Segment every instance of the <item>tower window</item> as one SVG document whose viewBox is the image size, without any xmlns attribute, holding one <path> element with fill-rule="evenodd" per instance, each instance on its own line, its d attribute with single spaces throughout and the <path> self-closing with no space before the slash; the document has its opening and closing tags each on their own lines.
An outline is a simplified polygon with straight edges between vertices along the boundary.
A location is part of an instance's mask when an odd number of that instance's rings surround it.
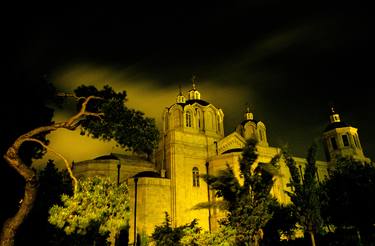
<svg viewBox="0 0 375 246">
<path fill-rule="evenodd" d="M 171 125 L 175 128 L 181 127 L 182 123 L 181 125 L 181 117 L 180 113 L 182 113 L 178 110 L 175 110 L 173 114 L 173 119 L 174 125 Z"/>
<path fill-rule="evenodd" d="M 355 144 L 356 144 L 358 148 L 361 148 L 359 140 L 357 133 L 354 137 Z"/>
<path fill-rule="evenodd" d="M 260 141 L 263 141 L 263 131 L 261 130 L 259 130 Z"/>
<path fill-rule="evenodd" d="M 197 167 L 195 167 L 192 169 L 193 183 L 193 187 L 198 187 L 200 186 L 199 181 L 199 171 Z"/>
<path fill-rule="evenodd" d="M 188 111 L 186 113 L 186 127 L 191 127 L 192 125 L 191 113 Z"/>
<path fill-rule="evenodd" d="M 359 147 L 358 140 L 357 141 L 357 136 L 355 135 L 353 136 L 354 142 L 356 147 Z"/>
<path fill-rule="evenodd" d="M 217 121 L 217 129 L 219 133 L 221 131 L 220 126 L 220 119 L 218 116 Z"/>
<path fill-rule="evenodd" d="M 331 137 L 331 140 L 330 138 L 332 146 L 334 150 L 338 149 L 336 141 L 337 140 L 333 137 Z"/>
<path fill-rule="evenodd" d="M 342 135 L 342 138 L 344 146 L 349 146 L 349 140 L 347 135 L 345 134 L 346 135 Z"/>
</svg>

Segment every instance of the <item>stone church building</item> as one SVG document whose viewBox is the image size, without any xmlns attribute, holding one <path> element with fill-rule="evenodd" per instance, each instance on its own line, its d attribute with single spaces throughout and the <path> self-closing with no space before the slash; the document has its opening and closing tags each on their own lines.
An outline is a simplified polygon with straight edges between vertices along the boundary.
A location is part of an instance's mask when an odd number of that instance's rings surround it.
<svg viewBox="0 0 375 246">
<path fill-rule="evenodd" d="M 217 220 L 222 216 L 216 209 L 193 209 L 198 203 L 215 203 L 214 193 L 200 176 L 202 174 L 217 174 L 219 170 L 224 170 L 228 163 L 238 175 L 239 169 L 239 160 L 247 138 L 255 138 L 258 142 L 257 148 L 259 156 L 257 162 L 269 163 L 272 158 L 282 150 L 277 147 L 269 146 L 266 126 L 264 122 L 257 120 L 249 110 L 233 132 L 226 136 L 224 134 L 224 114 L 221 109 L 203 99 L 193 83 L 192 89 L 188 91 L 186 98 L 181 92 L 177 95 L 176 102 L 163 111 L 163 129 L 161 129 L 161 139 L 153 163 L 137 156 L 113 153 L 90 160 L 74 163 L 73 170 L 77 177 L 97 175 L 110 176 L 119 182 L 127 182 L 129 189 L 131 209 L 129 241 L 133 243 L 134 235 L 149 234 L 153 232 L 155 225 L 160 225 L 165 219 L 165 211 L 170 215 L 172 226 L 179 226 L 188 223 L 197 218 L 200 226 L 207 230 L 215 230 L 218 226 Z M 371 161 L 364 156 L 356 128 L 341 121 L 339 115 L 332 110 L 329 120 L 329 124 L 323 132 L 322 139 L 327 161 L 317 161 L 318 172 L 317 179 L 324 179 L 328 174 L 327 170 L 334 165 L 336 157 L 349 156 L 360 160 Z M 290 175 L 286 165 L 281 161 L 280 166 L 281 176 L 276 178 L 272 193 L 281 203 L 288 203 L 289 199 L 285 192 Z M 294 157 L 298 166 L 303 167 L 306 159 Z"/>
</svg>

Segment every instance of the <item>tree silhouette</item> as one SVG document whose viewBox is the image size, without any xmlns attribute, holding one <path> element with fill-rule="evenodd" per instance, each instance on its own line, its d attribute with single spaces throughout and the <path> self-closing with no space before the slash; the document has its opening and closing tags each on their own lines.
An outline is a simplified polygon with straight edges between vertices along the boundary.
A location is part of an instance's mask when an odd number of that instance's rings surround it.
<svg viewBox="0 0 375 246">
<path fill-rule="evenodd" d="M 295 160 L 284 150 L 283 153 L 286 163 L 291 175 L 290 183 L 287 185 L 291 187 L 291 191 L 286 191 L 290 197 L 293 204 L 292 207 L 299 224 L 303 229 L 306 232 L 310 235 L 311 242 L 313 246 L 316 246 L 316 234 L 322 229 L 322 221 L 320 209 L 321 207 L 320 194 L 320 190 L 318 182 L 316 178 L 315 155 L 317 146 L 315 144 L 308 150 L 307 162 L 303 174 L 300 173 L 297 167 Z"/>
<path fill-rule="evenodd" d="M 357 238 L 359 244 L 374 242 L 375 238 L 374 236 L 375 213 L 374 209 L 375 205 L 375 168 L 374 163 L 365 163 L 349 158 L 338 159 L 334 170 L 331 171 L 329 178 L 323 184 L 323 189 L 325 192 L 327 200 L 323 207 L 323 214 L 328 223 L 336 227 L 336 231 L 344 234 L 351 234 L 354 230 L 354 238 Z"/>
<path fill-rule="evenodd" d="M 111 87 L 107 86 L 100 90 L 92 86 L 81 86 L 76 89 L 74 93 L 64 93 L 59 95 L 66 97 L 72 97 L 76 99 L 78 112 L 67 120 L 62 122 L 55 122 L 51 124 L 33 129 L 20 136 L 13 142 L 4 155 L 6 162 L 22 176 L 25 181 L 25 190 L 23 199 L 17 212 L 14 216 L 5 221 L 2 230 L 0 238 L 2 246 L 14 244 L 14 238 L 17 230 L 31 210 L 36 198 L 38 183 L 36 172 L 25 163 L 20 157 L 20 150 L 23 145 L 28 142 L 37 143 L 45 149 L 54 153 L 63 160 L 73 182 L 74 191 L 77 191 L 78 187 L 77 180 L 72 173 L 70 165 L 67 159 L 56 151 L 47 146 L 47 142 L 38 137 L 60 129 L 65 129 L 73 131 L 80 127 L 83 135 L 88 135 L 92 137 L 106 141 L 113 139 L 117 141 L 119 145 L 139 153 L 143 152 L 149 156 L 156 145 L 158 140 L 158 132 L 155 126 L 154 120 L 144 117 L 142 112 L 130 109 L 125 106 L 126 96 L 125 92 L 115 93 Z"/>
<path fill-rule="evenodd" d="M 271 218 L 273 213 L 270 209 L 271 204 L 276 203 L 275 199 L 271 197 L 270 192 L 273 185 L 273 178 L 276 173 L 278 156 L 275 156 L 270 163 L 257 163 L 258 154 L 256 148 L 257 140 L 251 139 L 247 141 L 243 150 L 240 162 L 240 176 L 243 180 L 242 186 L 240 180 L 236 177 L 232 168 L 228 165 L 226 170 L 222 170 L 217 176 L 206 175 L 204 177 L 206 181 L 215 192 L 215 196 L 223 198 L 223 206 L 228 212 L 228 217 L 220 222 L 231 227 L 236 229 L 236 243 L 240 245 L 258 245 L 263 236 L 263 229 L 267 223 Z"/>
<path fill-rule="evenodd" d="M 181 241 L 180 243 L 181 238 L 185 235 L 185 230 L 187 229 L 191 229 L 196 228 L 197 222 L 196 218 L 190 223 L 174 228 L 172 228 L 169 216 L 167 212 L 165 212 L 165 220 L 162 225 L 156 226 L 151 236 L 156 246 L 181 246 Z M 198 227 L 197 232 L 198 233 L 200 229 Z"/>
</svg>

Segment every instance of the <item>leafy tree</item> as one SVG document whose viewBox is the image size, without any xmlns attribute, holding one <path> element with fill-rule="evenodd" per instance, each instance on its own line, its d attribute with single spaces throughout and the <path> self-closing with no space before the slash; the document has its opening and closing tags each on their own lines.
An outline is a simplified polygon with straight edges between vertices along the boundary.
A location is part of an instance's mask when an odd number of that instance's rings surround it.
<svg viewBox="0 0 375 246">
<path fill-rule="evenodd" d="M 81 128 L 81 135 L 85 134 L 104 141 L 115 140 L 121 147 L 141 154 L 145 154 L 150 158 L 153 151 L 158 143 L 159 133 L 155 125 L 154 119 L 145 117 L 143 112 L 125 107 L 126 100 L 126 93 L 125 91 L 118 93 L 114 92 L 112 88 L 106 85 L 101 91 L 92 86 L 80 86 L 74 91 L 79 100 L 77 107 L 80 108 L 85 98 L 88 98 L 93 95 L 101 100 L 96 100 L 92 103 L 87 105 L 87 110 L 91 112 L 100 112 L 101 121 L 97 119 L 97 115 L 88 115 L 84 118 L 81 118 L 78 122 Z"/>
<path fill-rule="evenodd" d="M 189 228 L 190 229 L 196 228 L 198 230 L 196 226 L 198 222 L 194 219 L 191 223 L 181 226 L 174 228 L 172 228 L 169 216 L 167 212 L 165 213 L 166 217 L 165 220 L 162 225 L 158 226 L 155 227 L 154 231 L 151 236 L 156 246 L 180 246 L 182 245 L 180 241 L 183 237 L 185 234 L 185 230 Z"/>
<path fill-rule="evenodd" d="M 196 226 L 192 228 L 186 228 L 184 231 L 184 235 L 181 240 L 181 246 L 209 246 L 213 245 L 220 246 L 228 246 L 235 245 L 236 239 L 236 230 L 229 226 L 221 226 L 218 231 L 212 232 L 204 231 Z"/>
<path fill-rule="evenodd" d="M 281 237 L 289 241 L 293 238 L 295 232 L 297 220 L 290 204 L 286 205 L 281 204 L 278 202 L 274 202 L 271 206 L 271 211 L 273 211 L 273 215 L 266 225 L 263 230 L 264 232 L 264 238 L 261 243 L 261 245 L 268 245 L 272 246 L 279 245 L 284 245 L 284 243 L 280 241 Z"/>
<path fill-rule="evenodd" d="M 228 165 L 226 170 L 222 170 L 218 176 L 205 175 L 205 180 L 215 192 L 215 196 L 223 198 L 223 206 L 228 212 L 228 217 L 221 222 L 222 224 L 236 229 L 236 243 L 240 245 L 258 245 L 263 236 L 263 229 L 271 218 L 274 213 L 270 210 L 271 206 L 276 200 L 270 196 L 270 192 L 273 185 L 273 178 L 277 173 L 277 167 L 278 155 L 269 164 L 256 163 L 258 155 L 256 149 L 256 140 L 250 139 L 244 148 L 242 154 L 242 158 L 240 162 L 240 175 L 243 180 L 243 184 L 236 178 L 232 168 Z"/>
<path fill-rule="evenodd" d="M 298 223 L 302 228 L 306 232 L 310 235 L 311 243 L 314 246 L 316 245 L 316 235 L 322 228 L 321 206 L 320 195 L 320 188 L 316 176 L 317 170 L 315 164 L 316 145 L 314 144 L 308 151 L 307 161 L 302 177 L 297 167 L 295 160 L 285 151 L 283 154 L 291 175 L 290 183 L 287 185 L 291 187 L 291 191 L 286 191 L 290 197 L 292 202 L 292 208 L 298 220 Z"/>
<path fill-rule="evenodd" d="M 342 234 L 350 234 L 353 232 L 359 243 L 366 243 L 374 242 L 375 238 L 374 236 L 375 232 L 374 226 L 375 222 L 375 168 L 374 163 L 365 163 L 349 158 L 338 159 L 336 164 L 335 169 L 330 172 L 330 177 L 323 184 L 323 188 L 326 194 L 327 202 L 323 208 L 324 217 L 328 222 L 336 227 L 336 233 L 343 232 Z"/>
<path fill-rule="evenodd" d="M 89 229 L 96 226 L 100 235 L 108 235 L 107 240 L 111 245 L 115 245 L 116 240 L 121 230 L 127 227 L 130 214 L 129 196 L 127 186 L 124 182 L 119 185 L 108 178 L 100 177 L 90 177 L 80 180 L 78 188 L 72 197 L 65 194 L 61 198 L 63 206 L 55 205 L 50 209 L 49 222 L 59 228 L 64 230 L 67 235 L 74 234 L 78 234 L 85 235 Z"/>
<path fill-rule="evenodd" d="M 17 213 L 6 221 L 3 226 L 0 239 L 2 246 L 14 244 L 14 238 L 17 230 L 31 210 L 36 198 L 38 182 L 35 170 L 29 167 L 20 156 L 20 152 L 23 145 L 29 143 L 37 143 L 45 149 L 51 151 L 63 159 L 67 169 L 73 181 L 74 192 L 78 190 L 78 183 L 71 170 L 70 165 L 66 158 L 54 150 L 47 146 L 47 142 L 39 137 L 60 129 L 75 130 L 80 127 L 83 135 L 88 135 L 94 138 L 105 140 L 115 139 L 121 146 L 139 153 L 143 152 L 149 156 L 156 145 L 159 136 L 153 119 L 145 118 L 140 111 L 127 109 L 125 105 L 126 97 L 126 92 L 116 93 L 110 86 L 105 86 L 103 89 L 99 90 L 92 86 L 81 86 L 72 93 L 59 94 L 66 97 L 74 97 L 77 101 L 78 112 L 64 122 L 55 122 L 51 124 L 33 129 L 18 137 L 11 145 L 5 153 L 4 157 L 8 164 L 18 172 L 22 176 L 25 181 L 25 193 Z"/>
</svg>

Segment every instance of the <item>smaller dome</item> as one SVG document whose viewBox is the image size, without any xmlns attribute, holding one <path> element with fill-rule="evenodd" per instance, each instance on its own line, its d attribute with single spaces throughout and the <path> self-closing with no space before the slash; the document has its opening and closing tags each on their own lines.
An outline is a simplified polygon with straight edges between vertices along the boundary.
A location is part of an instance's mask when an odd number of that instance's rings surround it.
<svg viewBox="0 0 375 246">
<path fill-rule="evenodd" d="M 248 107 L 247 106 L 247 110 L 244 116 L 246 120 L 254 120 L 254 117 L 252 112 L 250 112 L 250 108 Z"/>
<path fill-rule="evenodd" d="M 350 127 L 350 125 L 346 123 L 341 121 L 340 116 L 335 110 L 333 106 L 329 109 L 331 110 L 330 114 L 329 119 L 330 124 L 325 128 L 324 132 L 326 132 L 337 128 Z"/>
<path fill-rule="evenodd" d="M 186 101 L 186 100 L 182 93 L 181 86 L 180 84 L 179 89 L 179 93 L 176 99 L 176 102 L 179 103 L 185 103 Z"/>
<path fill-rule="evenodd" d="M 188 99 L 191 100 L 200 100 L 201 96 L 199 91 L 196 88 L 196 78 L 197 77 L 193 76 L 192 81 L 192 88 L 193 89 L 189 90 L 188 95 Z"/>
<path fill-rule="evenodd" d="M 203 100 L 199 99 L 194 99 L 190 100 L 187 100 L 186 103 L 187 104 L 191 105 L 195 103 L 197 103 L 203 106 L 206 106 L 210 104 L 210 103 L 207 102 Z"/>
<path fill-rule="evenodd" d="M 325 128 L 324 132 L 325 132 L 338 128 L 349 127 L 351 126 L 347 123 L 343 122 L 339 121 L 341 122 L 334 122 L 330 124 Z"/>
</svg>

